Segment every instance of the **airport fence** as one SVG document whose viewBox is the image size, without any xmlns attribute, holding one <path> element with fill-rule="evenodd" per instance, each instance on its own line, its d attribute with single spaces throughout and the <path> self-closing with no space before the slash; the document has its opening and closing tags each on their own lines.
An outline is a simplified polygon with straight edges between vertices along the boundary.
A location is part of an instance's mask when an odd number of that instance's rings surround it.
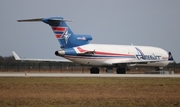
<svg viewBox="0 0 180 107">
<path fill-rule="evenodd" d="M 38 63 L 36 62 L 32 63 L 32 62 L 30 63 L 24 62 L 21 62 L 17 63 L 8 63 L 1 65 L 0 66 L 0 72 L 68 72 L 66 73 L 71 72 L 71 73 L 74 72 L 82 72 L 82 73 L 86 71 L 88 68 L 89 67 L 81 66 L 76 64 L 70 63 L 59 63 L 43 62 Z"/>
<path fill-rule="evenodd" d="M 1 64 L 0 67 L 0 72 L 51 72 L 68 73 L 89 73 L 90 66 L 82 66 L 78 64 L 70 63 L 66 63 L 48 62 L 17 62 L 15 63 L 9 63 Z M 154 71 L 155 69 L 151 67 L 136 67 L 132 68 L 130 69 L 132 70 L 128 70 L 127 73 L 139 73 L 137 74 L 145 73 L 147 71 Z M 164 70 L 167 71 L 174 71 L 176 73 L 180 73 L 180 67 L 179 65 L 171 64 L 166 67 L 164 67 Z M 98 68 L 100 69 L 100 73 L 106 73 L 106 69 L 104 68 Z M 114 73 L 116 73 L 116 68 L 114 68 Z"/>
</svg>

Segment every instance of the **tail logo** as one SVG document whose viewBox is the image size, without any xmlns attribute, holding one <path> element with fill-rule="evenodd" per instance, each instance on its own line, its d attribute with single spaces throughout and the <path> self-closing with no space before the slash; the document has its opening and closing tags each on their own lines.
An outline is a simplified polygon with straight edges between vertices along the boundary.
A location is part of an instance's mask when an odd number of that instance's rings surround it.
<svg viewBox="0 0 180 107">
<path fill-rule="evenodd" d="M 66 44 L 68 43 L 68 40 L 71 35 L 71 34 L 68 33 L 68 27 L 52 27 L 53 30 L 57 39 L 64 39 Z"/>
<path fill-rule="evenodd" d="M 68 29 L 67 29 L 63 36 L 63 38 L 64 38 L 67 45 L 68 41 L 68 40 L 71 35 L 72 34 L 68 34 Z"/>
</svg>

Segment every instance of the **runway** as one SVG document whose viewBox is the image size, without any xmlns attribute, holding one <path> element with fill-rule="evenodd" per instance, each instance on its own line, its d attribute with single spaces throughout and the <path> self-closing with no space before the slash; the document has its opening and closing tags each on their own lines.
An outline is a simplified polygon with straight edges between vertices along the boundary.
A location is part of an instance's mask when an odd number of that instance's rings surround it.
<svg viewBox="0 0 180 107">
<path fill-rule="evenodd" d="M 138 77 L 144 77 L 159 78 L 180 78 L 180 74 L 81 74 L 73 73 L 75 74 L 71 73 L 29 73 L 19 72 L 21 73 L 10 72 L 6 73 L 8 72 L 1 72 L 0 75 L 0 77 L 131 77 L 129 78 Z"/>
</svg>

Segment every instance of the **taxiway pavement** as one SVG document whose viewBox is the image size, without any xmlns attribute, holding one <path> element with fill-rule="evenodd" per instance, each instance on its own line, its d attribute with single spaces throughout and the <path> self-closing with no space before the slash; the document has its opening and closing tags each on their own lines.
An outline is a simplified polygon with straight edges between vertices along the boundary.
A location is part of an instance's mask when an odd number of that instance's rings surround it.
<svg viewBox="0 0 180 107">
<path fill-rule="evenodd" d="M 71 73 L 26 73 L 22 72 L 18 73 L 14 72 L 0 72 L 0 77 L 149 77 L 154 78 L 152 77 L 157 78 L 180 78 L 180 74 L 83 74 L 73 73 L 75 74 Z"/>
</svg>

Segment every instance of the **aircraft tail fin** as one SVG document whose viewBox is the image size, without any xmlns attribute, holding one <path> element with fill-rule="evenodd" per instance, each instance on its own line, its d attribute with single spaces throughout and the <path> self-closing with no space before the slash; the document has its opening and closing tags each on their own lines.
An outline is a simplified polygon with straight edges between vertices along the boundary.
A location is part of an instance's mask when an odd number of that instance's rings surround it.
<svg viewBox="0 0 180 107">
<path fill-rule="evenodd" d="M 77 46 L 84 45 L 89 43 L 89 40 L 92 40 L 92 37 L 89 35 L 75 35 L 72 31 L 68 26 L 66 23 L 67 22 L 72 22 L 72 20 L 68 20 L 64 19 L 61 17 L 51 17 L 49 18 L 38 18 L 32 19 L 18 20 L 18 22 L 36 22 L 41 21 L 51 26 L 52 29 L 61 46 L 61 48 L 69 48 Z"/>
</svg>

